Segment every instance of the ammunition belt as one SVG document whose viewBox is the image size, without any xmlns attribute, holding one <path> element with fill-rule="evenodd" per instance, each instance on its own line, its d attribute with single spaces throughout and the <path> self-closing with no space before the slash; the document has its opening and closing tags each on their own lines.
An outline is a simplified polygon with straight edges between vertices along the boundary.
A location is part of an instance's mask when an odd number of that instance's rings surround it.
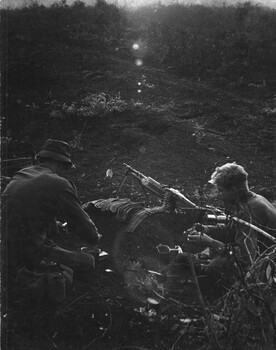
<svg viewBox="0 0 276 350">
<path fill-rule="evenodd" d="M 131 216 L 134 212 L 139 211 L 144 207 L 144 204 L 139 202 L 133 202 L 129 200 L 131 199 L 126 198 L 122 199 L 114 198 L 110 198 L 108 199 L 100 199 L 93 201 L 92 202 L 96 209 L 97 208 L 102 210 L 100 211 L 109 211 L 115 214 L 116 214 L 116 219 L 121 222 L 125 222 L 129 220 Z"/>
<path fill-rule="evenodd" d="M 158 207 L 149 208 L 145 208 L 143 203 L 139 202 L 133 202 L 127 198 L 122 199 L 120 198 L 111 198 L 107 199 L 100 199 L 90 202 L 86 205 L 93 203 L 94 207 L 100 209 L 104 212 L 110 212 L 115 214 L 115 218 L 120 222 L 127 222 L 127 227 L 126 232 L 133 233 L 143 220 L 152 215 L 156 213 L 167 212 L 167 207 L 163 205 Z"/>
<path fill-rule="evenodd" d="M 163 206 L 160 207 L 146 208 L 145 208 L 134 213 L 129 222 L 127 228 L 127 232 L 132 233 L 134 232 L 136 228 L 140 225 L 140 223 L 148 217 L 154 214 L 158 213 L 167 212 L 167 209 Z"/>
</svg>

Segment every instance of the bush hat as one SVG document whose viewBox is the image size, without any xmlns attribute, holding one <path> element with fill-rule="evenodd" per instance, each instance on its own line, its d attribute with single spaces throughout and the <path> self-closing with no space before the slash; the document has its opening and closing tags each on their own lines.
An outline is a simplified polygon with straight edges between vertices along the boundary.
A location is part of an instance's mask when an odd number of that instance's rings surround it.
<svg viewBox="0 0 276 350">
<path fill-rule="evenodd" d="M 47 158 L 58 161 L 71 164 L 73 166 L 72 162 L 70 158 L 71 157 L 70 152 L 70 148 L 69 144 L 63 141 L 58 140 L 48 139 L 43 146 L 41 151 L 37 154 L 37 157 L 43 158 Z"/>
</svg>

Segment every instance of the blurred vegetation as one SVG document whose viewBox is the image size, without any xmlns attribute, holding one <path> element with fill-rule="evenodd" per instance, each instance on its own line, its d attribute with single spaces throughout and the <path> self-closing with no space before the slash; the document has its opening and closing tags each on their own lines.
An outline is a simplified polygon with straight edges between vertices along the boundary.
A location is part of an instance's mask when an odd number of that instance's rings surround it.
<svg viewBox="0 0 276 350">
<path fill-rule="evenodd" d="M 176 65 L 183 73 L 193 76 L 218 78 L 227 81 L 237 77 L 245 79 L 250 78 L 263 79 L 262 73 L 266 73 L 270 79 L 274 79 L 271 69 L 275 72 L 276 62 L 276 11 L 252 5 L 248 2 L 234 7 L 205 7 L 200 5 L 196 6 L 185 6 L 177 4 L 169 6 L 160 6 L 154 10 L 147 8 L 140 8 L 129 17 L 134 24 L 133 28 L 139 29 L 141 34 L 147 42 L 151 58 L 162 61 L 168 65 Z"/>
<path fill-rule="evenodd" d="M 84 3 L 78 0 L 74 2 L 72 6 L 66 5 L 66 1 L 62 0 L 49 7 L 39 6 L 35 1 L 31 6 L 20 9 L 1 11 L 2 25 L 2 32 L 4 67 L 3 74 L 9 85 L 14 83 L 26 86 L 40 83 L 41 79 L 54 78 L 56 74 L 52 70 L 54 63 L 53 53 L 55 48 L 75 45 L 81 47 L 91 47 L 95 50 L 100 48 L 102 49 L 112 42 L 117 40 L 122 36 L 124 25 L 124 18 L 116 6 L 107 4 L 102 0 L 98 0 L 94 7 L 86 7 Z"/>
<path fill-rule="evenodd" d="M 60 99 L 68 104 L 72 104 L 72 99 L 78 94 L 84 82 L 83 74 L 106 70 L 104 52 L 117 45 L 123 35 L 126 22 L 124 14 L 114 5 L 109 5 L 103 0 L 98 0 L 94 6 L 85 6 L 84 2 L 77 0 L 70 6 L 66 5 L 66 0 L 62 0 L 49 7 L 39 5 L 34 1 L 27 7 L 19 9 L 2 9 L 0 13 L 1 17 L 2 49 L 1 55 L 2 61 L 2 86 L 1 96 L 2 131 L 7 137 L 11 132 L 16 133 L 27 126 L 30 134 L 34 132 L 39 133 L 37 122 L 38 119 L 47 123 L 49 116 L 47 105 L 51 104 L 53 100 Z"/>
<path fill-rule="evenodd" d="M 139 8 L 126 14 L 125 10 L 119 9 L 114 4 L 108 4 L 103 0 L 98 0 L 95 6 L 87 6 L 81 0 L 77 0 L 70 6 L 66 5 L 66 0 L 60 0 L 48 8 L 33 1 L 30 6 L 20 9 L 1 10 L 3 59 L 3 83 L 27 86 L 46 80 L 57 80 L 57 72 L 52 69 L 56 58 L 53 53 L 55 47 L 60 46 L 73 45 L 92 48 L 96 51 L 108 47 L 121 44 L 124 38 L 126 47 L 129 40 L 141 40 L 146 43 L 146 55 L 148 59 L 176 66 L 184 73 L 190 76 L 208 77 L 230 80 L 237 77 L 244 79 L 253 77 L 273 79 L 273 69 L 275 74 L 276 60 L 276 11 L 252 5 L 248 2 L 234 7 L 220 7 L 188 6 L 176 4 L 168 6 L 148 7 Z"/>
<path fill-rule="evenodd" d="M 256 88 L 275 83 L 276 51 L 276 12 L 271 10 L 246 3 L 235 7 L 212 7 L 176 5 L 139 8 L 128 12 L 102 0 L 98 0 L 94 6 L 86 6 L 83 1 L 77 0 L 70 6 L 63 0 L 59 0 L 50 7 L 40 5 L 34 0 L 29 6 L 21 9 L 2 9 L 0 13 L 1 17 L 2 49 L 1 53 L 2 63 L 1 111 L 4 136 L 10 137 L 8 130 L 19 130 L 29 124 L 28 132 L 35 131 L 38 125 L 30 123 L 37 119 L 49 121 L 49 107 L 55 99 L 69 106 L 77 99 L 82 100 L 87 95 L 105 93 L 115 97 L 119 92 L 117 87 L 112 90 L 112 86 L 104 91 L 93 90 L 93 84 L 88 85 L 90 79 L 107 79 L 112 76 L 112 57 L 116 54 L 116 63 L 120 58 L 128 60 L 133 59 L 133 54 L 147 64 L 158 64 L 174 68 L 183 75 L 200 80 L 205 79 L 219 83 L 226 82 L 238 82 L 242 84 L 254 83 Z M 135 41 L 141 48 L 135 52 L 132 46 Z"/>
</svg>

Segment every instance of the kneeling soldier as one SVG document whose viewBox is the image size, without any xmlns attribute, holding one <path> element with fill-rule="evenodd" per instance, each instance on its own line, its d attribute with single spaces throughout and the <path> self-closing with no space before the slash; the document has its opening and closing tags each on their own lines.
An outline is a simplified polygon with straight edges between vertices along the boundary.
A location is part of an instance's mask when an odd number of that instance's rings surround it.
<svg viewBox="0 0 276 350">
<path fill-rule="evenodd" d="M 70 157 L 70 148 L 67 142 L 49 139 L 44 145 L 42 150 L 37 154 L 38 164 L 23 169 L 16 173 L 6 188 L 2 195 L 1 205 L 2 209 L 2 257 L 3 285 L 10 300 L 23 294 L 34 298 L 47 297 L 52 301 L 61 302 L 65 296 L 64 288 L 72 283 L 72 273 L 73 269 L 88 270 L 95 267 L 94 256 L 81 252 L 70 251 L 59 247 L 48 239 L 49 230 L 56 224 L 56 217 L 60 216 L 67 221 L 73 232 L 83 241 L 91 245 L 96 245 L 101 236 L 92 220 L 83 210 L 74 185 L 68 180 L 60 175 L 74 167 Z M 58 293 L 52 293 L 54 284 L 57 289 L 61 288 Z"/>
</svg>

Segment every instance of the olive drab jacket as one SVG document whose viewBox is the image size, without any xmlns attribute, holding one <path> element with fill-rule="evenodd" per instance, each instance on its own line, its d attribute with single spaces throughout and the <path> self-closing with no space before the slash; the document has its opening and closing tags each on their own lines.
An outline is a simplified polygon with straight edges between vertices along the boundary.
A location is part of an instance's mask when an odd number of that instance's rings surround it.
<svg viewBox="0 0 276 350">
<path fill-rule="evenodd" d="M 82 208 L 74 185 L 69 181 L 50 170 L 42 165 L 34 165 L 23 169 L 16 173 L 2 194 L 1 202 L 2 228 L 2 246 L 5 251 L 5 259 L 8 260 L 9 268 L 14 264 L 14 267 L 25 266 L 39 258 L 39 247 L 44 243 L 50 225 L 54 222 L 56 217 L 60 215 L 72 228 L 73 232 L 77 235 L 84 241 L 90 244 L 95 244 L 98 240 L 98 232 L 96 227 L 88 215 Z"/>
</svg>

